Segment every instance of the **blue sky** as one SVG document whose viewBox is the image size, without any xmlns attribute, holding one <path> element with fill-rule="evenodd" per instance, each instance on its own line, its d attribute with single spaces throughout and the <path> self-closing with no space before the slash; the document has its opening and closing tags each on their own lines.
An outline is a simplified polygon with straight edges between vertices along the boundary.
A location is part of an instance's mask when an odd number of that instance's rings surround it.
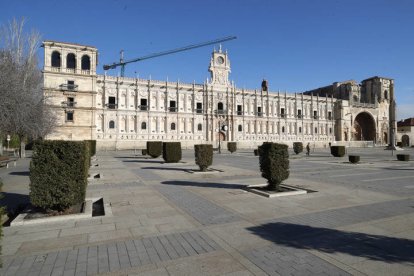
<svg viewBox="0 0 414 276">
<path fill-rule="evenodd" d="M 271 91 L 299 92 L 345 80 L 353 79 L 359 81 L 377 75 L 395 79 L 395 84 L 399 119 L 414 116 L 414 1 L 408 0 L 336 0 L 300 0 L 282 1 L 258 0 L 244 1 L 240 0 L 170 1 L 153 0 L 147 1 L 120 0 L 96 1 L 44 1 L 0 0 L 0 25 L 14 18 L 26 17 L 26 29 L 36 28 L 45 40 L 55 40 L 96 46 L 99 51 L 99 73 L 103 73 L 102 65 L 119 60 L 119 50 L 124 49 L 126 59 L 235 34 L 239 39 L 224 43 L 223 48 L 227 49 L 232 67 L 231 78 L 238 87 L 259 88 L 262 79 L 267 78 Z M 126 76 L 134 76 L 136 71 L 139 77 L 175 81 L 202 83 L 209 75 L 207 70 L 213 45 L 128 65 L 126 69 Z M 108 74 L 117 75 L 119 70 L 111 70 Z"/>
</svg>

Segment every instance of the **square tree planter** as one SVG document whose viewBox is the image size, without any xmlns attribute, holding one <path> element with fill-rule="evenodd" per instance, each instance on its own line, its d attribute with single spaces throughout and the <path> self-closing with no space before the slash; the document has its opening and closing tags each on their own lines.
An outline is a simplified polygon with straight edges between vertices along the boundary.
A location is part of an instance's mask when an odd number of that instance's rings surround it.
<svg viewBox="0 0 414 276">
<path fill-rule="evenodd" d="M 359 163 L 360 159 L 360 156 L 356 155 L 349 155 L 349 162 L 354 164 Z"/>
<path fill-rule="evenodd" d="M 397 154 L 397 160 L 402 161 L 409 161 L 410 159 L 410 155 L 408 154 Z"/>
</svg>

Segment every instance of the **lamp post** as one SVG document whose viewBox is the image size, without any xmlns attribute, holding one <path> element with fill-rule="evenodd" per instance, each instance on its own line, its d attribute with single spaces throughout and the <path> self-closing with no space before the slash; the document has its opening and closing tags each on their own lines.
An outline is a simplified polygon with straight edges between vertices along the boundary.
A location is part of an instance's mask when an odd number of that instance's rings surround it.
<svg viewBox="0 0 414 276">
<path fill-rule="evenodd" d="M 219 137 L 218 136 L 219 140 L 219 154 L 221 154 L 221 131 L 227 131 L 227 127 L 228 126 L 224 125 L 222 127 L 220 119 L 219 121 L 218 135 Z"/>
</svg>

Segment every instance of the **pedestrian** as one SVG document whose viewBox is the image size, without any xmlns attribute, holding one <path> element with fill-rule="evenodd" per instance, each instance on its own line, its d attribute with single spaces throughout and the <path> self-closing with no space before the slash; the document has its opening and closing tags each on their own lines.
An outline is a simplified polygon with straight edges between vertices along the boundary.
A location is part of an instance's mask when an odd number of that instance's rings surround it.
<svg viewBox="0 0 414 276">
<path fill-rule="evenodd" d="M 310 143 L 308 143 L 306 147 L 306 155 L 308 155 L 309 157 L 310 153 Z"/>
</svg>

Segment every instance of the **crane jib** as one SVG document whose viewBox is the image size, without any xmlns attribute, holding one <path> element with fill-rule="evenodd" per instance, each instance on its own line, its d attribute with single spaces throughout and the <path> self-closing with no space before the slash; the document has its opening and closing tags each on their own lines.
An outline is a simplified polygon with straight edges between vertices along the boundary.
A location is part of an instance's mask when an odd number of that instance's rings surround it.
<svg viewBox="0 0 414 276">
<path fill-rule="evenodd" d="M 193 49 L 210 45 L 235 39 L 238 38 L 235 36 L 229 36 L 197 44 L 193 44 L 186 46 L 170 50 L 155 53 L 144 56 L 137 58 L 125 61 L 121 60 L 119 63 L 115 63 L 108 65 L 103 65 L 103 69 L 106 70 L 110 69 L 114 69 L 119 66 L 122 66 L 121 75 L 123 78 L 124 74 L 124 70 L 125 65 L 131 63 L 140 61 L 148 59 L 176 53 Z"/>
</svg>

